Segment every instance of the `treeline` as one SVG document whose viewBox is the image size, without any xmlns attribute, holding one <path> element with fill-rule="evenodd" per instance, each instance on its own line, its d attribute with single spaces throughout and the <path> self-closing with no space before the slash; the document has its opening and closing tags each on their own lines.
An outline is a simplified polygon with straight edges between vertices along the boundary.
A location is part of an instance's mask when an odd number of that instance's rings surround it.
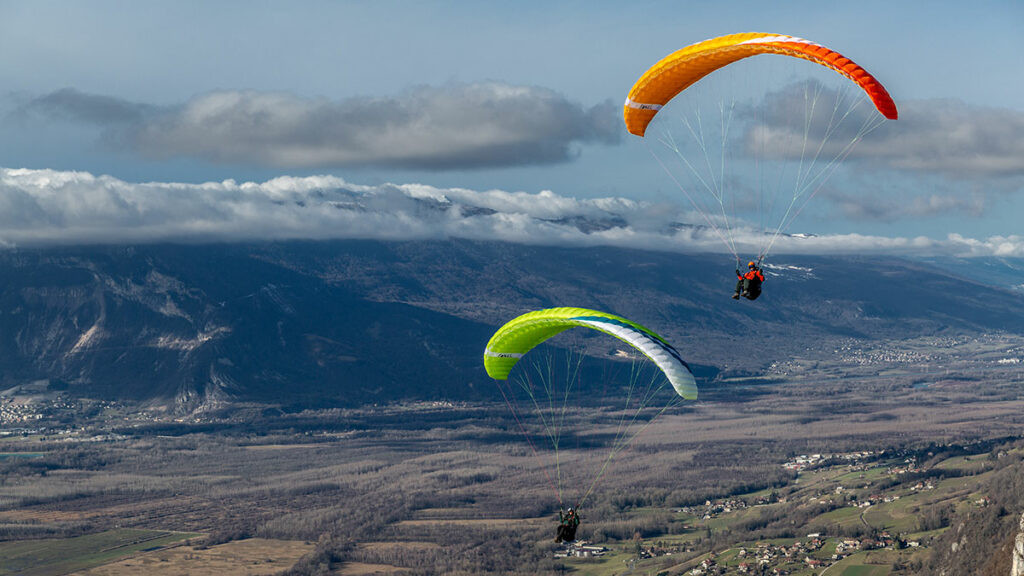
<svg viewBox="0 0 1024 576">
<path fill-rule="evenodd" d="M 351 555 L 356 546 L 353 541 L 345 537 L 338 536 L 324 535 L 318 541 L 314 551 L 304 556 L 291 568 L 279 574 L 279 576 L 326 576 L 337 573 L 332 569 L 353 557 Z"/>
<path fill-rule="evenodd" d="M 434 409 L 421 407 L 411 408 L 397 405 L 357 409 L 331 409 L 288 411 L 275 407 L 263 407 L 258 410 L 248 406 L 230 407 L 219 412 L 208 414 L 203 422 L 150 421 L 112 427 L 111 433 L 137 438 L 160 436 L 164 437 L 214 434 L 223 437 L 270 437 L 277 436 L 295 441 L 300 437 L 318 433 L 408 431 L 438 429 L 457 430 L 476 425 L 495 433 L 503 429 L 513 430 L 514 424 L 505 405 L 477 405 L 455 406 Z M 495 423 L 507 420 L 508 426 L 495 427 Z"/>
<path fill-rule="evenodd" d="M 32 457 L 11 457 L 0 459 L 0 485 L 7 479 L 20 476 L 45 475 L 50 472 L 63 469 L 96 470 L 103 469 L 120 461 L 121 456 L 117 451 L 98 446 L 76 446 L 57 444 L 48 444 L 43 451 Z M 25 452 L 41 449 L 41 445 L 30 446 L 23 443 L 16 448 L 26 448 Z"/>
<path fill-rule="evenodd" d="M 46 538 L 68 538 L 85 535 L 96 531 L 96 524 L 86 521 L 76 521 L 74 522 L 50 523 L 0 523 L 0 541 L 11 541 Z"/>
<path fill-rule="evenodd" d="M 353 561 L 394 566 L 416 575 L 450 574 L 457 575 L 501 574 L 554 574 L 562 571 L 553 559 L 553 546 L 538 545 L 536 541 L 544 539 L 544 535 L 535 531 L 523 531 L 473 525 L 444 524 L 436 526 L 430 540 L 444 544 L 435 547 L 398 545 L 392 546 L 359 547 L 350 552 L 349 559 Z"/>
<path fill-rule="evenodd" d="M 303 558 L 282 576 L 317 576 L 330 574 L 345 562 L 356 562 L 387 565 L 395 568 L 398 572 L 413 575 L 451 574 L 456 575 L 501 574 L 555 574 L 563 571 L 553 560 L 553 545 L 545 546 L 536 543 L 547 539 L 548 533 L 534 529 L 502 528 L 480 524 L 437 523 L 433 524 L 418 524 L 410 529 L 376 527 L 368 531 L 377 532 L 376 536 L 355 536 L 360 531 L 366 533 L 367 525 L 352 526 L 350 531 L 340 524 L 334 526 L 334 531 L 320 537 L 315 550 Z M 372 546 L 357 546 L 356 541 L 365 542 L 367 538 L 379 544 Z M 409 544 L 410 540 L 421 544 Z"/>
</svg>

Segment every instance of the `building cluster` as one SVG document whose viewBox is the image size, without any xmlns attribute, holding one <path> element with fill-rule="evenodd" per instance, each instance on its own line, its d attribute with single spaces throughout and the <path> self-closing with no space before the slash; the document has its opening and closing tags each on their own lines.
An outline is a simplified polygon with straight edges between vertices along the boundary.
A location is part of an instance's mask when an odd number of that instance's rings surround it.
<svg viewBox="0 0 1024 576">
<path fill-rule="evenodd" d="M 736 499 L 725 499 L 712 501 L 708 499 L 703 506 L 688 506 L 677 509 L 677 512 L 693 515 L 705 520 L 714 518 L 722 514 L 726 514 L 736 510 L 747 508 L 748 504 L 744 500 Z"/>
<path fill-rule="evenodd" d="M 714 574 L 719 572 L 716 562 L 713 559 L 709 558 L 704 560 L 696 567 L 690 570 L 690 574 L 694 576 L 701 576 L 707 574 Z"/>
<path fill-rule="evenodd" d="M 826 548 L 828 540 L 819 533 L 808 534 L 806 540 L 799 540 L 790 545 L 782 545 L 764 542 L 757 544 L 756 548 L 743 547 L 738 550 L 735 558 L 728 561 L 728 565 L 709 557 L 687 572 L 692 576 L 706 576 L 732 574 L 771 574 L 775 576 L 782 576 L 812 568 L 825 568 L 859 551 L 876 549 L 920 546 L 919 542 L 901 540 L 883 531 L 877 538 L 856 539 L 852 538 L 841 539 L 835 543 L 835 552 L 829 556 Z"/>
<path fill-rule="evenodd" d="M 864 500 L 851 502 L 851 506 L 862 508 L 866 508 L 876 504 L 885 503 L 889 503 L 897 501 L 900 499 L 900 495 L 892 495 L 875 493 L 870 495 Z"/>
<path fill-rule="evenodd" d="M 565 545 L 555 552 L 555 558 L 567 558 L 571 557 L 584 558 L 600 557 L 607 553 L 608 549 L 603 546 L 595 545 L 588 541 L 584 540 L 577 540 L 577 541 L 565 543 Z"/>
<path fill-rule="evenodd" d="M 810 455 L 801 455 L 794 458 L 794 459 L 783 464 L 783 468 L 798 471 L 818 464 L 825 458 L 820 454 L 814 454 Z"/>
<path fill-rule="evenodd" d="M 0 425 L 22 424 L 41 420 L 44 416 L 43 412 L 35 404 L 17 401 L 15 398 L 3 398 L 0 402 Z"/>
<path fill-rule="evenodd" d="M 826 565 L 825 561 L 816 558 L 811 555 L 822 548 L 826 542 L 817 534 L 811 534 L 807 541 L 798 541 L 789 546 L 766 543 L 759 543 L 756 549 L 740 548 L 735 558 L 740 562 L 734 569 L 740 573 L 753 573 L 756 568 L 757 573 L 763 573 L 764 568 L 772 569 L 772 574 L 779 575 L 790 574 L 783 565 L 798 563 L 805 564 L 816 567 Z M 732 570 L 728 567 L 719 565 L 713 558 L 703 560 L 701 564 L 691 569 L 689 573 L 693 576 L 708 576 L 716 574 L 729 574 Z"/>
<path fill-rule="evenodd" d="M 783 468 L 798 471 L 819 465 L 827 462 L 840 461 L 844 461 L 853 463 L 862 461 L 866 459 L 884 454 L 884 451 L 869 451 L 858 451 L 845 453 L 800 455 L 782 464 Z M 855 469 L 864 469 L 861 467 L 855 466 Z"/>
<path fill-rule="evenodd" d="M 677 549 L 659 546 L 651 546 L 647 547 L 643 547 L 638 550 L 637 557 L 639 559 L 647 559 L 665 556 L 672 556 Z"/>
<path fill-rule="evenodd" d="M 916 465 L 912 463 L 905 466 L 891 466 L 886 469 L 886 473 L 890 475 L 900 475 L 910 473 L 919 473 L 923 471 L 923 469 L 916 466 Z"/>
<path fill-rule="evenodd" d="M 870 366 L 883 365 L 887 366 L 900 365 L 922 366 L 938 361 L 937 356 L 909 350 L 889 349 L 879 350 L 851 350 L 842 355 L 841 361 L 858 366 Z"/>
</svg>

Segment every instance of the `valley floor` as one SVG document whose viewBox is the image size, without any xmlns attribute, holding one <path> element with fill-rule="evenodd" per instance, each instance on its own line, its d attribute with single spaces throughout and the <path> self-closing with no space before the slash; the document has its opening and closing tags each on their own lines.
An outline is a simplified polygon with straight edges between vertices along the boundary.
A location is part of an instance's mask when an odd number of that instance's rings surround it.
<svg viewBox="0 0 1024 576">
<path fill-rule="evenodd" d="M 995 552 L 970 538 L 993 540 L 983 527 L 1019 515 L 1024 499 L 1012 477 L 1024 477 L 1024 376 L 1013 359 L 1024 356 L 1021 341 L 993 336 L 957 342 L 915 341 L 836 350 L 828 363 L 820 356 L 783 361 L 763 375 L 720 379 L 702 386 L 700 400 L 665 413 L 612 462 L 585 503 L 580 534 L 593 548 L 565 550 L 552 541 L 559 502 L 579 502 L 582 486 L 552 481 L 552 455 L 530 448 L 503 404 L 434 402 L 350 410 L 334 409 L 287 413 L 264 406 L 236 406 L 219 414 L 176 416 L 160 409 L 61 396 L 35 384 L 0 395 L 0 574 L 195 574 L 554 573 L 568 569 L 578 574 L 800 574 L 857 575 L 926 573 L 937 549 L 949 549 L 949 529 L 962 531 L 962 554 L 975 555 L 979 574 L 999 563 Z M 574 416 L 582 423 L 572 448 L 559 452 L 558 470 L 603 469 L 602 442 L 602 411 L 587 407 Z"/>
</svg>

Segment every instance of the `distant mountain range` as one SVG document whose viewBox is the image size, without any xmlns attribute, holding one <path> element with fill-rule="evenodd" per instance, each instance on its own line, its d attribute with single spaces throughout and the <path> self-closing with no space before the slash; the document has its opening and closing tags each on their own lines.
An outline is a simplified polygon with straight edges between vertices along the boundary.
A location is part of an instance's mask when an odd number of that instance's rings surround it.
<svg viewBox="0 0 1024 576">
<path fill-rule="evenodd" d="M 1002 331 L 1024 333 L 1024 300 L 1012 262 L 972 260 L 956 265 L 887 258 L 778 257 L 769 263 L 763 297 L 755 302 L 731 300 L 734 267 L 727 257 L 606 248 L 563 248 L 469 241 L 384 242 L 351 240 L 254 244 L 158 245 L 11 250 L 0 254 L 0 389 L 41 380 L 74 393 L 92 397 L 174 403 L 181 410 L 208 408 L 234 401 L 255 401 L 299 407 L 433 399 L 453 400 L 492 397 L 495 392 L 481 366 L 481 353 L 490 335 L 500 324 L 528 310 L 556 306 L 589 307 L 624 315 L 664 335 L 706 378 L 718 372 L 756 372 L 771 362 L 808 348 L 823 349 L 841 338 L 885 339 L 937 334 Z"/>
<path fill-rule="evenodd" d="M 1018 292 L 1024 293 L 1024 259 L 996 257 L 974 258 L 943 257 L 941 258 L 922 258 L 921 261 L 940 269 L 993 286 L 1010 288 Z"/>
</svg>

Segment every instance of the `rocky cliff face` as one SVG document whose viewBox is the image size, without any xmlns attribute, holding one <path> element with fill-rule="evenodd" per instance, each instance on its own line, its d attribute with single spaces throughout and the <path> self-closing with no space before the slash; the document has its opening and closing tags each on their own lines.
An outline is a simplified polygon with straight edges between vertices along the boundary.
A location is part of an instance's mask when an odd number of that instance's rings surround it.
<svg viewBox="0 0 1024 576">
<path fill-rule="evenodd" d="M 488 328 L 447 315 L 397 302 L 379 302 L 354 293 L 339 282 L 288 269 L 304 258 L 302 251 L 289 255 L 245 246 L 184 247 L 146 247 L 0 253 L 0 389 L 46 379 L 73 394 L 101 398 L 162 402 L 184 412 L 214 408 L 234 400 L 297 405 L 340 405 L 431 397 L 450 398 L 458 385 L 465 393 L 467 377 L 476 366 Z"/>
<path fill-rule="evenodd" d="M 1024 514 L 1022 514 L 1019 529 L 1020 531 L 1016 538 L 1013 556 L 1013 566 L 1011 576 L 1024 576 Z"/>
</svg>

